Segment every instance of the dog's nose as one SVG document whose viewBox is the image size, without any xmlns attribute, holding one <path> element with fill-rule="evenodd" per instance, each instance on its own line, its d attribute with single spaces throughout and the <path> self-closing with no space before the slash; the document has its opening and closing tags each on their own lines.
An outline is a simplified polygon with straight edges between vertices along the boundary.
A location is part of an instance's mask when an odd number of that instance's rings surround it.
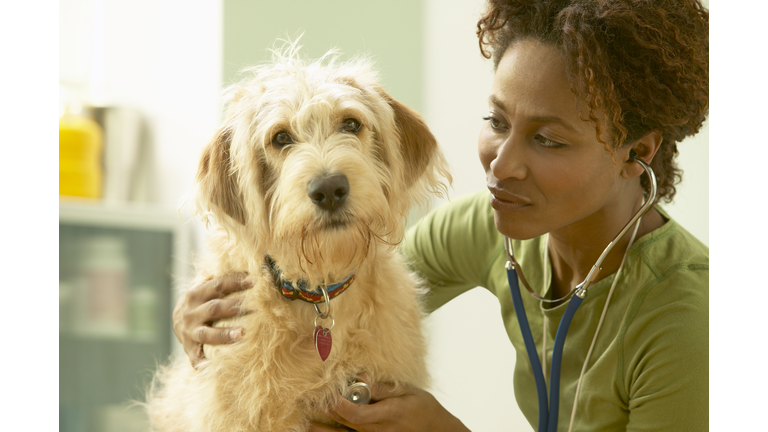
<svg viewBox="0 0 768 432">
<path fill-rule="evenodd" d="M 337 174 L 316 178 L 310 181 L 307 186 L 307 192 L 309 197 L 316 205 L 325 210 L 332 212 L 341 207 L 348 195 L 350 190 L 347 177 L 343 174 Z"/>
</svg>

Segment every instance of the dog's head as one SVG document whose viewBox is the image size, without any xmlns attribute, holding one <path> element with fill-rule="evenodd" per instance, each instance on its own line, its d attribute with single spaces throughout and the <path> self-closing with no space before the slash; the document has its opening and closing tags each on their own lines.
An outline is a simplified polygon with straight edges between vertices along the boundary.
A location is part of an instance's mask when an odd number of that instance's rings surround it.
<svg viewBox="0 0 768 432">
<path fill-rule="evenodd" d="M 286 272 L 299 272 L 320 282 L 341 277 L 360 265 L 371 253 L 376 241 L 396 245 L 402 240 L 405 220 L 412 205 L 427 205 L 431 194 L 443 195 L 451 178 L 435 138 L 417 113 L 389 96 L 377 82 L 377 76 L 368 61 L 360 60 L 337 64 L 332 54 L 313 62 L 301 60 L 294 45 L 282 52 L 276 52 L 272 63 L 251 69 L 252 78 L 229 89 L 226 118 L 219 131 L 204 150 L 196 177 L 195 211 L 203 220 L 225 228 L 236 243 L 257 257 L 266 252 L 275 258 Z"/>
</svg>

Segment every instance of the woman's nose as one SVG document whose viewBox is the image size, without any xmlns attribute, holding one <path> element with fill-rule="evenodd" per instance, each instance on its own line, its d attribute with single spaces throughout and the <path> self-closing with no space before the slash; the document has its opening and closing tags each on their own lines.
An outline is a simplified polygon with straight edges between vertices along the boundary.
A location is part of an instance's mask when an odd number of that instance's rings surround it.
<svg viewBox="0 0 768 432">
<path fill-rule="evenodd" d="M 501 179 L 511 178 L 520 180 L 525 178 L 527 174 L 526 159 L 526 150 L 524 138 L 511 133 L 498 145 L 493 150 L 494 154 L 490 164 L 490 170 L 494 177 Z"/>
</svg>

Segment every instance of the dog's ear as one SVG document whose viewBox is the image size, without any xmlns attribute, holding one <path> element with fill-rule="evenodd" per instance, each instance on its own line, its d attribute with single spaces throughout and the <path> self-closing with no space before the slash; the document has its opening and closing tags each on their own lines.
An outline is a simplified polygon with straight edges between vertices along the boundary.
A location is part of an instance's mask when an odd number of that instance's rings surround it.
<svg viewBox="0 0 768 432">
<path fill-rule="evenodd" d="M 245 214 L 242 196 L 236 180 L 236 175 L 232 170 L 230 155 L 230 149 L 233 132 L 225 127 L 219 130 L 214 138 L 206 147 L 203 152 L 196 177 L 198 185 L 198 194 L 203 195 L 198 197 L 198 200 L 204 200 L 218 207 L 240 224 L 245 224 Z"/>
<path fill-rule="evenodd" d="M 396 124 L 401 140 L 401 153 L 405 166 L 404 179 L 409 186 L 415 183 L 429 165 L 434 154 L 438 149 L 437 141 L 420 115 L 414 110 L 394 99 L 382 90 L 379 91 L 394 111 Z"/>
</svg>

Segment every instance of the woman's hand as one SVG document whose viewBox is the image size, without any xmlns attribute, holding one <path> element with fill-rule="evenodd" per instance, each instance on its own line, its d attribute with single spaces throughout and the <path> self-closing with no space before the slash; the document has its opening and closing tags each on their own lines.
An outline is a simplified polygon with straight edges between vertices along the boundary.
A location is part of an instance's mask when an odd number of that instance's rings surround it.
<svg viewBox="0 0 768 432">
<path fill-rule="evenodd" d="M 459 420 L 451 414 L 429 393 L 420 389 L 410 388 L 398 393 L 394 392 L 391 387 L 384 384 L 374 384 L 372 388 L 372 398 L 374 402 L 368 405 L 357 405 L 344 399 L 329 416 L 334 420 L 353 430 L 363 432 L 381 432 L 390 431 L 405 432 L 428 431 L 469 431 Z M 349 429 L 332 427 L 313 422 L 311 432 L 349 431 Z"/>
<path fill-rule="evenodd" d="M 205 281 L 190 288 L 178 301 L 173 311 L 173 327 L 175 335 L 182 345 L 192 364 L 195 368 L 204 358 L 202 344 L 216 345 L 239 341 L 242 337 L 244 331 L 241 327 L 225 328 L 214 328 L 210 326 L 219 319 L 241 315 L 248 312 L 240 310 L 240 298 L 222 298 L 228 294 L 250 288 L 252 283 L 245 273 L 239 273 Z"/>
</svg>

